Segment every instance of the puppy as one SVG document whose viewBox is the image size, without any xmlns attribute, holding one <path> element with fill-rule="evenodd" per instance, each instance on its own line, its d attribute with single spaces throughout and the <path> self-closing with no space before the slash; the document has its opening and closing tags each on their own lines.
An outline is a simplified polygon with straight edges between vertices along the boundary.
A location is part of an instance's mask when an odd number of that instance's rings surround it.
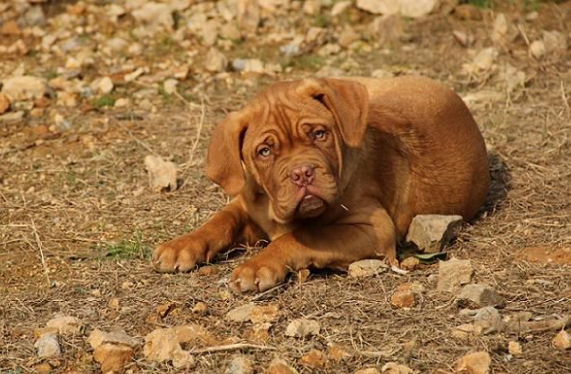
<svg viewBox="0 0 571 374">
<path fill-rule="evenodd" d="M 418 214 L 460 214 L 466 221 L 474 216 L 485 200 L 489 184 L 486 148 L 478 127 L 463 101 L 448 88 L 427 78 L 415 77 L 400 77 L 388 79 L 351 78 L 307 79 L 273 84 L 259 94 L 241 110 L 231 114 L 214 129 L 205 166 L 207 176 L 233 197 L 230 203 L 198 229 L 161 245 L 153 253 L 153 266 L 161 272 L 187 272 L 198 264 L 211 261 L 217 253 L 237 242 L 253 244 L 262 238 L 272 241 L 265 249 L 236 268 L 231 277 L 231 287 L 238 291 L 263 291 L 283 282 L 288 272 L 312 267 L 346 269 L 353 261 L 369 258 L 382 258 L 396 264 L 396 244 L 405 236 L 412 218 Z"/>
</svg>

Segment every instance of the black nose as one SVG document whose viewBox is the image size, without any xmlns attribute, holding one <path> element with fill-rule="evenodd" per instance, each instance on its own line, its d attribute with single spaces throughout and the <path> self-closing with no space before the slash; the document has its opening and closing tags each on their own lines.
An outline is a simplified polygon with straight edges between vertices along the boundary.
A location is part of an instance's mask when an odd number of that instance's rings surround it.
<svg viewBox="0 0 571 374">
<path fill-rule="evenodd" d="M 312 184 L 314 180 L 314 171 L 315 167 L 310 164 L 303 164 L 296 166 L 291 170 L 290 177 L 293 183 L 300 187 L 306 186 Z"/>
</svg>

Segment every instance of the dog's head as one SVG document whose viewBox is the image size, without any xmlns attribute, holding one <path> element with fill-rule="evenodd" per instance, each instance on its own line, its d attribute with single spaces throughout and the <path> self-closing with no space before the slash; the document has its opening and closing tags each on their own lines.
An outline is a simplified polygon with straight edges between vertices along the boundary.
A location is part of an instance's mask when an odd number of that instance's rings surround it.
<svg viewBox="0 0 571 374">
<path fill-rule="evenodd" d="M 346 175 L 343 159 L 346 149 L 359 147 L 366 131 L 368 110 L 368 96 L 365 86 L 354 81 L 333 79 L 308 79 L 300 81 L 278 83 L 270 86 L 256 97 L 243 109 L 230 115 L 215 128 L 208 151 L 206 170 L 208 177 L 223 188 L 230 195 L 238 195 L 247 184 L 252 183 L 259 192 L 268 196 L 270 203 L 268 215 L 275 220 L 282 223 L 319 216 L 340 197 Z"/>
</svg>

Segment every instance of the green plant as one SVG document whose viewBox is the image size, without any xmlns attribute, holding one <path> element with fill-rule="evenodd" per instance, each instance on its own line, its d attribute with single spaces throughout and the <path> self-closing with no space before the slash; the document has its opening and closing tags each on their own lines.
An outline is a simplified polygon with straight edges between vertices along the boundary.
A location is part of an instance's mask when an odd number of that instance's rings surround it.
<svg viewBox="0 0 571 374">
<path fill-rule="evenodd" d="M 99 97 L 92 100 L 92 106 L 93 106 L 97 108 L 102 108 L 108 106 L 114 106 L 116 100 L 113 96 L 106 94 L 104 95 Z"/>
<path fill-rule="evenodd" d="M 106 257 L 128 259 L 146 259 L 150 258 L 151 251 L 149 245 L 144 244 L 141 232 L 136 231 L 131 239 L 123 240 L 117 243 L 111 243 L 104 245 L 102 249 Z"/>
</svg>

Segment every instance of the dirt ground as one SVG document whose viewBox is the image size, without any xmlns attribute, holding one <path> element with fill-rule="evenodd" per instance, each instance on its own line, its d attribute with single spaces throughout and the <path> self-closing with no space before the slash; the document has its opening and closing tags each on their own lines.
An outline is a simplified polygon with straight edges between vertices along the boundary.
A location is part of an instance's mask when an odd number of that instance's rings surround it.
<svg viewBox="0 0 571 374">
<path fill-rule="evenodd" d="M 387 362 L 399 362 L 421 373 L 451 373 L 461 356 L 480 350 L 491 354 L 491 373 L 571 373 L 571 353 L 551 346 L 557 330 L 520 333 L 494 332 L 464 339 L 452 336 L 452 329 L 471 320 L 458 312 L 465 307 L 451 294 L 436 292 L 438 264 L 427 264 L 404 275 L 392 272 L 356 281 L 343 273 L 317 272 L 301 283 L 294 274 L 284 286 L 262 296 L 230 293 L 227 284 L 232 269 L 243 259 L 240 246 L 201 271 L 174 275 L 153 273 L 149 265 L 150 250 L 160 242 L 194 229 L 225 204 L 227 196 L 203 176 L 205 151 L 212 128 L 228 112 L 239 107 L 261 87 L 273 81 L 309 76 L 326 66 L 343 70 L 344 74 L 368 76 L 379 69 L 391 75 L 419 74 L 440 80 L 455 89 L 467 102 L 486 139 L 494 182 L 487 205 L 479 218 L 467 225 L 447 251 L 450 257 L 470 259 L 475 270 L 472 282 L 489 284 L 506 298 L 499 315 L 507 319 L 528 311 L 535 320 L 571 315 L 571 54 L 567 44 L 536 59 L 529 53 L 529 43 L 542 37 L 544 30 L 561 32 L 568 44 L 571 38 L 571 2 L 528 3 L 536 6 L 538 18 L 525 20 L 533 9 L 516 2 L 497 8 L 480 10 L 483 19 L 467 19 L 440 11 L 421 18 L 403 20 L 401 35 L 389 44 L 370 42 L 370 47 L 325 57 L 298 58 L 283 72 L 274 74 L 193 72 L 178 85 L 178 95 L 158 94 L 150 97 L 151 106 L 112 107 L 85 99 L 76 107 L 64 107 L 52 102 L 39 117 L 28 116 L 14 123 L 0 123 L 0 374 L 36 372 L 45 361 L 53 373 L 100 373 L 85 338 L 91 330 L 120 328 L 141 341 L 154 329 L 197 322 L 218 338 L 260 344 L 273 349 L 250 349 L 196 354 L 194 369 L 176 370 L 170 363 L 156 364 L 144 359 L 141 345 L 126 370 L 135 373 L 181 372 L 222 373 L 237 354 L 250 358 L 256 373 L 263 373 L 275 356 L 284 359 L 301 373 L 351 373 L 364 368 L 381 368 Z M 87 326 L 84 335 L 61 337 L 62 357 L 44 360 L 36 356 L 34 329 L 44 326 L 57 313 L 78 317 Z M 250 302 L 279 306 L 279 318 L 272 324 L 267 337 L 255 337 L 252 324 L 226 321 L 228 311 Z M 178 164 L 180 186 L 176 191 L 156 193 L 149 188 L 143 161 L 148 154 L 161 156 Z M 23 62 L 29 74 L 49 79 L 65 61 L 65 54 L 43 61 L 37 52 L 20 56 L 0 56 L 0 81 Z M 280 48 L 261 37 L 247 39 L 228 51 L 228 55 L 280 62 Z M 425 287 L 412 308 L 402 309 L 392 306 L 389 298 L 401 283 L 417 282 Z M 139 58 L 155 70 L 161 61 L 185 59 L 180 46 L 164 43 Z M 308 338 L 287 337 L 284 330 L 293 319 L 310 316 L 322 325 L 318 335 Z M 491 67 L 471 73 L 462 65 L 473 61 L 476 52 L 492 45 L 498 51 Z M 506 14 L 513 35 L 502 41 L 492 41 L 493 21 L 499 12 Z M 326 364 L 309 366 L 299 360 L 314 348 L 326 356 Z M 113 98 L 129 98 L 145 84 L 116 85 Z M 504 71 L 508 65 L 526 76 L 516 87 L 509 87 Z M 66 12 L 66 3 L 49 2 L 42 5 L 48 18 Z M 353 8 L 348 26 L 369 23 L 372 16 Z M 467 49 L 453 37 L 454 29 L 473 35 L 474 43 Z M 342 346 L 351 356 L 338 361 L 327 354 L 330 345 Z M 110 68 L 102 64 L 83 71 L 85 79 L 106 74 Z M 54 109 L 70 123 L 67 129 L 50 126 Z M 520 342 L 524 353 L 515 356 L 507 351 L 510 340 Z M 206 304 L 206 311 L 196 312 L 197 303 Z M 132 21 L 126 18 L 119 26 L 127 29 Z M 338 30 L 344 24 L 332 22 L 328 27 Z"/>
</svg>

